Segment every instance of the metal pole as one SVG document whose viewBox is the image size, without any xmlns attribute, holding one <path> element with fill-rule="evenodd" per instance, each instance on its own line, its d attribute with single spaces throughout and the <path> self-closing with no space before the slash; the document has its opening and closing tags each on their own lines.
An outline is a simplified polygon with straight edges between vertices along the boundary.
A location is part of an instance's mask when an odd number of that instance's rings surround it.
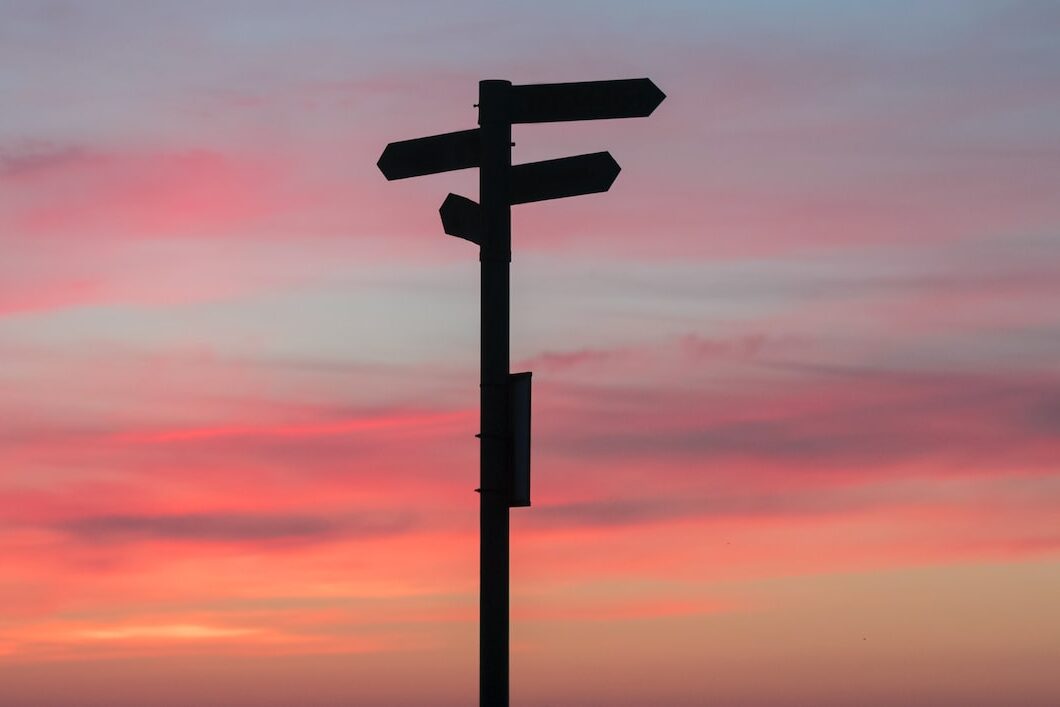
<svg viewBox="0 0 1060 707">
<path fill-rule="evenodd" d="M 509 452 L 510 442 L 508 392 L 509 360 L 509 272 L 511 256 L 511 229 L 509 187 L 511 164 L 511 124 L 508 106 L 509 81 L 487 80 L 479 82 L 479 119 L 481 143 L 480 202 L 484 219 L 484 235 L 480 250 L 481 272 L 480 491 L 480 646 L 479 704 L 483 707 L 509 707 L 509 499 L 510 495 Z"/>
</svg>

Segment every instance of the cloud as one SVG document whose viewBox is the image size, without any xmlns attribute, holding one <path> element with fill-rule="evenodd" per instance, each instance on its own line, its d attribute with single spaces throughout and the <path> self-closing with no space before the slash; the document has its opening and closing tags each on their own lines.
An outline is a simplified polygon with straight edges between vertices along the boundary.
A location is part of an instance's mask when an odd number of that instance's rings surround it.
<svg viewBox="0 0 1060 707">
<path fill-rule="evenodd" d="M 913 487 L 897 485 L 864 485 L 855 487 L 817 488 L 801 491 L 788 489 L 774 492 L 717 494 L 710 496 L 691 496 L 686 493 L 679 496 L 644 495 L 623 498 L 562 503 L 542 506 L 528 523 L 531 527 L 555 528 L 566 527 L 598 527 L 625 526 L 693 519 L 703 520 L 733 517 L 748 518 L 806 516 L 818 516 L 857 511 L 913 500 L 917 491 Z"/>
<path fill-rule="evenodd" d="M 62 145 L 45 142 L 33 142 L 25 144 L 0 148 L 0 179 L 13 180 L 36 177 L 48 172 L 84 167 L 96 164 L 102 160 L 101 156 L 76 145 Z"/>
<path fill-rule="evenodd" d="M 296 198 L 284 189 L 284 173 L 275 154 L 229 153 L 207 148 L 98 150 L 80 146 L 47 146 L 5 148 L 0 159 L 9 197 L 0 210 L 0 222 L 7 234 L 36 236 L 69 235 L 123 240 L 162 236 L 230 233 L 259 223 L 284 211 Z"/>
<path fill-rule="evenodd" d="M 56 527 L 80 540 L 95 542 L 146 540 L 197 541 L 202 542 L 246 542 L 291 540 L 316 541 L 340 538 L 385 536 L 407 532 L 415 525 L 412 515 L 373 511 L 334 519 L 310 515 L 234 513 L 199 513 L 168 515 L 112 515 L 90 516 L 59 522 Z"/>
<path fill-rule="evenodd" d="M 725 360 L 742 361 L 759 358 L 765 352 L 789 347 L 797 339 L 792 336 L 775 336 L 757 332 L 713 337 L 692 333 L 634 345 L 563 350 L 547 350 L 519 362 L 516 367 L 532 370 L 561 373 L 591 368 L 630 368 L 643 371 L 647 368 L 663 368 L 688 364 L 686 358 L 698 362 Z"/>
<path fill-rule="evenodd" d="M 749 359 L 757 356 L 769 342 L 769 338 L 763 333 L 745 335 L 738 337 L 725 339 L 704 337 L 696 334 L 690 334 L 681 338 L 680 345 L 684 352 L 691 357 L 698 360 L 729 359 Z"/>
<path fill-rule="evenodd" d="M 101 278 L 54 279 L 50 281 L 27 283 L 0 282 L 0 316 L 46 311 L 100 301 L 108 290 L 108 284 Z"/>
<path fill-rule="evenodd" d="M 611 362 L 629 356 L 629 350 L 615 348 L 613 349 L 584 349 L 565 351 L 545 351 L 521 362 L 519 366 L 530 370 L 543 369 L 548 370 L 561 371 L 586 365 Z"/>
<path fill-rule="evenodd" d="M 856 476 L 877 474 L 890 464 L 921 459 L 947 459 L 965 468 L 1049 465 L 1060 458 L 1060 447 L 1048 423 L 1057 398 L 1060 382 L 1046 375 L 1010 374 L 984 375 L 813 364 L 779 364 L 764 361 L 759 370 L 785 370 L 789 375 L 735 380 L 714 394 L 663 387 L 634 391 L 611 385 L 560 386 L 537 396 L 558 407 L 540 416 L 538 437 L 545 453 L 585 460 L 649 460 L 686 466 L 726 461 L 761 464 L 765 468 L 827 469 Z M 938 473 L 948 473 L 951 464 L 940 464 Z"/>
<path fill-rule="evenodd" d="M 396 429 L 405 430 L 424 427 L 447 426 L 473 419 L 474 411 L 463 411 L 424 412 L 413 410 L 400 410 L 385 414 L 364 414 L 343 419 L 330 416 L 326 419 L 273 425 L 233 424 L 194 428 L 174 429 L 152 432 L 121 433 L 114 438 L 114 442 L 133 444 L 159 444 L 231 438 L 251 438 L 294 439 L 381 432 Z"/>
</svg>

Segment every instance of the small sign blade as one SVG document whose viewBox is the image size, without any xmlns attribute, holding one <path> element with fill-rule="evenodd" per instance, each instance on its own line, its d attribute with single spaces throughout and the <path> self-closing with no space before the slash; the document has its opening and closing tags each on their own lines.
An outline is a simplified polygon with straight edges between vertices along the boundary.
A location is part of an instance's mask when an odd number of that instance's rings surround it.
<svg viewBox="0 0 1060 707">
<path fill-rule="evenodd" d="M 477 128 L 393 143 L 389 143 L 376 164 L 388 180 L 399 179 L 479 166 L 480 161 L 479 132 Z"/>
<path fill-rule="evenodd" d="M 517 204 L 608 191 L 621 169 L 609 152 L 595 153 L 512 166 L 510 189 L 510 203 Z"/>
<path fill-rule="evenodd" d="M 509 500 L 509 507 L 527 507 L 531 505 L 530 492 L 531 403 L 531 372 L 509 374 L 509 391 L 511 438 L 511 492 Z"/>
<path fill-rule="evenodd" d="M 666 98 L 665 94 L 648 78 L 568 83 L 515 85 L 510 90 L 510 114 L 512 123 L 529 123 L 638 117 L 647 117 Z"/>
<path fill-rule="evenodd" d="M 480 204 L 472 200 L 462 196 L 450 193 L 439 209 L 444 232 L 449 235 L 459 237 L 481 245 L 484 227 Z"/>
</svg>

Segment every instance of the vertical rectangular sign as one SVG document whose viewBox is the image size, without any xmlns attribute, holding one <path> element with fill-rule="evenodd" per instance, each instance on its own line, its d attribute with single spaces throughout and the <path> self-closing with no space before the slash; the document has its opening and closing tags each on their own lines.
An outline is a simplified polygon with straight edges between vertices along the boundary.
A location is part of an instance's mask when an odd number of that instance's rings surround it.
<svg viewBox="0 0 1060 707">
<path fill-rule="evenodd" d="M 511 494 L 509 503 L 510 507 L 527 507 L 531 505 L 530 498 L 531 383 L 531 372 L 509 374 L 509 394 L 511 434 Z"/>
</svg>

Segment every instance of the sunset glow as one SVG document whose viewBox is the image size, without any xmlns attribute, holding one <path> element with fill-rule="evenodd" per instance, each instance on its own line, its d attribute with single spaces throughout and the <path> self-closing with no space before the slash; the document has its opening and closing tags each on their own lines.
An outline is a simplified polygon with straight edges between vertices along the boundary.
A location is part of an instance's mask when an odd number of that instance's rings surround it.
<svg viewBox="0 0 1060 707">
<path fill-rule="evenodd" d="M 512 705 L 526 707 L 1054 706 L 1060 703 L 1060 7 L 1046 2 L 951 0 L 927 3 L 753 2 L 319 2 L 15 2 L 0 6 L 0 600 L 0 706 L 444 707 L 476 703 L 478 562 L 478 256 L 471 243 L 443 235 L 437 209 L 448 192 L 477 195 L 471 170 L 387 184 L 375 164 L 387 142 L 474 127 L 478 80 L 492 77 L 526 83 L 650 76 L 668 96 L 650 120 L 515 126 L 516 162 L 609 150 L 623 168 L 610 192 L 513 208 L 512 369 L 534 371 L 533 507 L 512 510 Z"/>
</svg>

